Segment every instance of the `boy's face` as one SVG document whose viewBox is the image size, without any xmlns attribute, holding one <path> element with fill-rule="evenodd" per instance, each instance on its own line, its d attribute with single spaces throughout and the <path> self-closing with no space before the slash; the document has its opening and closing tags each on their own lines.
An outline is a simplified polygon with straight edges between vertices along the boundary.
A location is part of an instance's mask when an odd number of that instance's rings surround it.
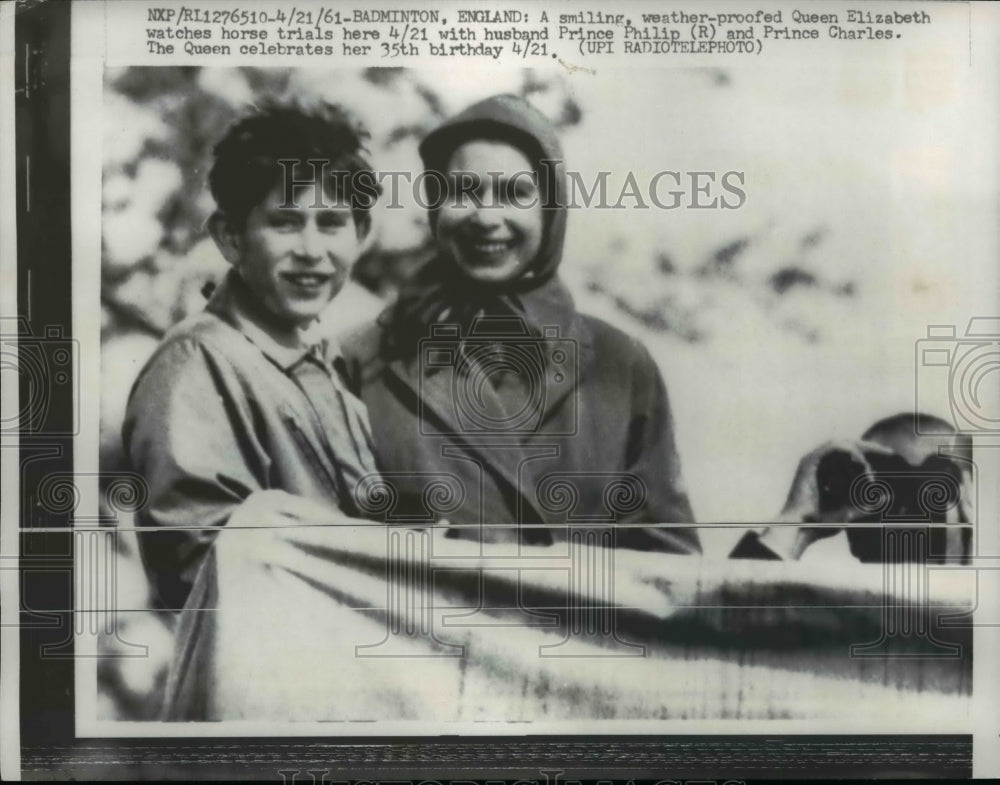
<svg viewBox="0 0 1000 785">
<path fill-rule="evenodd" d="M 350 208 L 329 198 L 323 206 L 312 207 L 316 194 L 312 185 L 295 190 L 294 206 L 283 207 L 283 188 L 279 184 L 249 212 L 242 227 L 229 226 L 217 240 L 223 253 L 271 314 L 300 327 L 304 327 L 318 316 L 343 286 L 362 249 L 362 239 L 359 235 Z"/>
<path fill-rule="evenodd" d="M 455 149 L 450 159 L 448 176 L 452 192 L 438 215 L 437 238 L 440 245 L 448 251 L 465 274 L 474 280 L 485 282 L 499 282 L 516 278 L 528 267 L 538 254 L 543 234 L 543 215 L 537 184 L 532 175 L 532 164 L 520 150 L 502 142 L 480 140 L 468 142 Z M 472 181 L 467 175 L 463 178 L 461 173 L 472 173 Z"/>
</svg>

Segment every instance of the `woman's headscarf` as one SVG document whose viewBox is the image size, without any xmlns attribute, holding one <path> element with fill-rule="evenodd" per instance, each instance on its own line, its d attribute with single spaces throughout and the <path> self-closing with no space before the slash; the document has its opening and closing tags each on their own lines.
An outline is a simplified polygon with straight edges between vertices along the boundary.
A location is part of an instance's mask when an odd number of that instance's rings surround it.
<svg viewBox="0 0 1000 785">
<path fill-rule="evenodd" d="M 432 232 L 436 235 L 439 208 L 447 196 L 437 191 L 448 171 L 448 164 L 456 149 L 467 142 L 478 140 L 502 141 L 518 149 L 527 157 L 538 177 L 539 196 L 543 212 L 543 235 L 537 255 L 515 278 L 505 281 L 483 282 L 470 279 L 442 248 L 404 289 L 387 320 L 387 339 L 397 349 L 405 351 L 428 333 L 429 325 L 442 320 L 466 325 L 480 313 L 523 316 L 530 324 L 532 312 L 543 312 L 548 301 L 571 304 L 568 294 L 555 276 L 562 257 L 567 217 L 565 164 L 556 129 L 546 117 L 526 101 L 514 95 L 497 95 L 476 103 L 430 132 L 419 148 L 426 172 L 436 173 L 426 178 L 430 206 L 429 219 Z"/>
</svg>

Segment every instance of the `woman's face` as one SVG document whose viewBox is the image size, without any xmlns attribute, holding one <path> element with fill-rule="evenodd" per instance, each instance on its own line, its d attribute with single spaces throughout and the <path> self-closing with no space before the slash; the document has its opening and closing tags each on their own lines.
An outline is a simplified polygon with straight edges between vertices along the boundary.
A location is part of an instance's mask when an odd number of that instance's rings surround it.
<svg viewBox="0 0 1000 785">
<path fill-rule="evenodd" d="M 437 240 L 442 249 L 448 252 L 466 275 L 476 281 L 496 283 L 515 279 L 527 269 L 538 254 L 544 230 L 541 202 L 536 175 L 529 160 L 519 149 L 503 142 L 479 140 L 465 143 L 456 149 L 450 158 L 447 172 L 448 196 L 438 215 Z"/>
</svg>

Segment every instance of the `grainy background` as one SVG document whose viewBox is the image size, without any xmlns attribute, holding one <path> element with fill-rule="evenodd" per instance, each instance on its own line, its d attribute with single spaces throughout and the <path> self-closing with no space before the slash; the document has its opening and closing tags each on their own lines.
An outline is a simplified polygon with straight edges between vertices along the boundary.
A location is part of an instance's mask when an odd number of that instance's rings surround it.
<svg viewBox="0 0 1000 785">
<path fill-rule="evenodd" d="M 997 273 L 981 231 L 993 191 L 981 173 L 995 170 L 994 151 L 975 144 L 977 87 L 956 80 L 956 71 L 925 59 L 907 64 L 816 65 L 791 74 L 783 68 L 601 71 L 595 74 L 466 67 L 436 71 L 399 69 L 329 70 L 222 68 L 131 68 L 106 72 L 103 201 L 101 467 L 106 472 L 121 468 L 120 422 L 132 380 L 166 328 L 202 305 L 201 285 L 222 275 L 226 266 L 202 227 L 214 205 L 205 185 L 212 145 L 236 115 L 264 96 L 292 94 L 340 102 L 360 116 L 372 131 L 372 150 L 379 169 L 419 172 L 417 142 L 438 120 L 495 91 L 523 94 L 562 128 L 567 165 L 589 182 L 606 170 L 613 202 L 629 171 L 643 185 L 659 170 L 745 172 L 746 204 L 737 210 L 656 209 L 576 210 L 571 216 L 562 272 L 581 307 L 643 338 L 661 367 L 670 392 L 682 465 L 699 522 L 762 522 L 779 509 L 800 455 L 828 437 L 855 437 L 878 418 L 913 408 L 915 343 L 931 324 L 958 324 L 986 310 Z M 370 251 L 356 269 L 356 284 L 332 303 L 330 321 L 348 324 L 374 317 L 431 247 L 425 216 L 404 188 L 400 199 L 408 209 L 379 211 Z M 122 637 L 151 642 L 149 660 L 102 660 L 102 717 L 142 718 L 150 710 L 144 696 L 155 694 L 169 646 L 167 630 L 150 614 L 133 614 Z M 122 538 L 120 595 L 144 603 L 146 584 L 128 536 Z M 708 526 L 700 533 L 707 554 L 725 554 L 740 531 Z M 806 558 L 849 558 L 844 537 L 821 542 Z M 937 393 L 936 413 L 948 416 L 946 388 Z"/>
</svg>

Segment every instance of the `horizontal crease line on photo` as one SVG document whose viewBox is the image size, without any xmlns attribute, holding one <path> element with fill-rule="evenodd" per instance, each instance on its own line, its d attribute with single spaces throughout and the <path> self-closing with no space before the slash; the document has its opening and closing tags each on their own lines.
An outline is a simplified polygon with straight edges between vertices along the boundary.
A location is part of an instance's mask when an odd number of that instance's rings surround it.
<svg viewBox="0 0 1000 785">
<path fill-rule="evenodd" d="M 700 528 L 734 528 L 787 527 L 834 528 L 838 529 L 946 527 L 953 529 L 975 529 L 976 523 L 951 523 L 914 520 L 898 520 L 890 519 L 879 522 L 833 523 L 769 522 L 754 522 L 652 523 L 581 522 L 574 521 L 536 524 L 501 523 L 462 524 L 405 522 L 390 521 L 386 522 L 358 519 L 352 522 L 315 524 L 285 523 L 254 526 L 250 525 L 179 525 L 166 527 L 120 526 L 115 524 L 93 525 L 70 525 L 62 527 L 19 527 L 19 533 L 28 534 L 83 532 L 126 532 L 133 531 L 146 534 L 190 530 L 240 530 L 310 528 L 367 528 L 377 526 L 389 529 L 411 528 L 416 531 L 435 529 L 523 529 L 528 530 L 537 528 L 598 529 Z"/>
<path fill-rule="evenodd" d="M 969 604 L 938 602 L 933 604 L 915 603 L 878 602 L 868 603 L 840 604 L 794 604 L 782 603 L 760 604 L 709 604 L 672 602 L 672 608 L 679 609 L 691 608 L 698 609 L 753 609 L 766 610 L 779 608 L 784 609 L 840 610 L 855 609 L 910 609 L 916 606 L 928 610 L 965 608 Z M 525 611 L 559 610 L 576 611 L 582 607 L 609 610 L 628 610 L 649 611 L 644 606 L 603 603 L 597 601 L 589 603 L 577 603 L 550 605 L 531 604 L 526 608 L 521 606 L 489 605 L 488 611 Z M 108 606 L 83 609 L 47 609 L 29 612 L 41 614 L 70 613 L 81 614 L 114 612 L 119 613 L 148 613 L 151 609 Z M 368 605 L 342 605 L 345 609 L 359 611 L 396 611 L 392 606 Z M 464 605 L 449 605 L 438 606 L 439 611 L 482 610 L 481 606 L 472 604 Z M 491 623 L 481 625 L 457 622 L 449 626 L 543 626 L 518 623 L 507 625 Z M 218 608 L 188 608 L 184 611 L 207 612 L 218 612 Z M 167 608 L 156 608 L 155 612 L 182 610 Z"/>
</svg>

